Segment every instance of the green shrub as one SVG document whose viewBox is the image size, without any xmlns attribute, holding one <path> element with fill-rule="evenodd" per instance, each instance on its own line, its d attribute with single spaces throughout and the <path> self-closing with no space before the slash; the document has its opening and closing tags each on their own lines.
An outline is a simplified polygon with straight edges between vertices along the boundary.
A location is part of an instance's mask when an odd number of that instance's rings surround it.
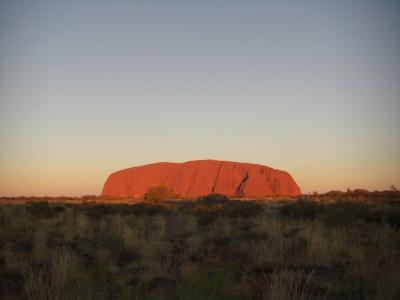
<svg viewBox="0 0 400 300">
<path fill-rule="evenodd" d="M 248 296 L 245 290 L 238 288 L 235 282 L 237 275 L 235 271 L 228 267 L 214 267 L 210 268 L 200 268 L 182 280 L 178 282 L 175 292 L 174 299 L 248 299 Z"/>
<path fill-rule="evenodd" d="M 82 207 L 83 212 L 89 217 L 96 220 L 100 219 L 103 215 L 108 215 L 113 213 L 113 210 L 111 205 L 88 205 Z"/>
<path fill-rule="evenodd" d="M 400 229 L 400 208 L 391 206 L 385 206 L 381 207 L 376 207 L 370 210 L 368 214 L 364 217 L 364 220 L 368 223 L 385 223 L 397 229 Z"/>
<path fill-rule="evenodd" d="M 26 211 L 30 213 L 34 216 L 40 218 L 50 218 L 64 211 L 64 207 L 60 206 L 51 207 L 47 201 L 42 201 L 38 202 L 35 202 L 31 203 L 26 206 Z"/>
<path fill-rule="evenodd" d="M 400 212 L 399 208 L 388 213 L 388 215 L 386 215 L 386 220 L 389 225 L 397 229 L 400 229 Z"/>
<path fill-rule="evenodd" d="M 91 237 L 81 237 L 75 236 L 73 240 L 69 245 L 74 252 L 79 256 L 85 268 L 93 267 L 96 263 L 96 249 L 99 249 L 98 245 L 99 245 L 98 241 L 94 239 Z"/>
<path fill-rule="evenodd" d="M 60 205 L 56 205 L 58 206 L 54 206 L 53 210 L 56 212 L 64 212 L 65 211 L 65 207 Z"/>
<path fill-rule="evenodd" d="M 28 252 L 32 250 L 33 246 L 33 242 L 31 238 L 29 237 L 24 236 L 20 235 L 18 235 L 14 237 L 14 238 L 11 249 L 14 251 L 24 251 Z"/>
<path fill-rule="evenodd" d="M 381 206 L 349 201 L 342 201 L 326 204 L 319 204 L 315 202 L 302 200 L 283 206 L 280 210 L 281 216 L 292 218 L 317 219 L 327 227 L 350 226 L 358 222 L 375 223 L 385 223 L 395 228 L 400 228 L 400 209 L 394 206 Z"/>
<path fill-rule="evenodd" d="M 198 218 L 198 225 L 202 227 L 206 226 L 212 223 L 216 220 L 216 215 L 214 214 L 206 214 L 202 213 L 204 214 L 200 214 Z"/>
<path fill-rule="evenodd" d="M 24 299 L 22 292 L 23 292 L 24 276 L 24 275 L 16 271 L 4 270 L 0 270 L 0 298 L 3 299 Z"/>
<path fill-rule="evenodd" d="M 226 196 L 221 194 L 213 193 L 215 194 L 210 194 L 200 198 L 200 201 L 210 206 L 212 205 L 219 204 L 224 204 L 229 202 L 229 198 Z"/>
<path fill-rule="evenodd" d="M 344 192 L 340 191 L 333 190 L 328 192 L 325 195 L 329 197 L 335 198 L 339 198 L 343 196 L 344 194 Z"/>
<path fill-rule="evenodd" d="M 328 204 L 325 208 L 325 212 L 324 212 L 317 216 L 318 220 L 322 222 L 325 226 L 330 227 L 345 226 L 349 226 L 354 223 L 357 219 L 356 215 L 351 212 L 351 210 L 347 210 L 343 207 L 333 207 L 329 205 Z"/>
<path fill-rule="evenodd" d="M 349 226 L 353 225 L 357 222 L 380 223 L 384 222 L 385 216 L 381 210 L 376 210 L 376 206 L 363 203 L 354 202 L 348 201 L 341 201 L 325 205 L 324 206 L 324 212 L 318 216 L 320 221 L 327 226 Z"/>
<path fill-rule="evenodd" d="M 298 201 L 288 204 L 282 207 L 281 206 L 280 212 L 281 216 L 292 218 L 313 219 L 319 214 L 323 212 L 324 212 L 324 207 L 316 202 L 304 200 L 298 200 Z"/>
<path fill-rule="evenodd" d="M 231 201 L 228 205 L 224 206 L 223 213 L 226 216 L 232 218 L 250 218 L 258 215 L 262 213 L 264 211 L 263 210 L 262 206 L 258 204 L 253 202 L 237 201 Z"/>
<path fill-rule="evenodd" d="M 48 247 L 53 248 L 64 246 L 65 240 L 63 233 L 57 231 L 53 231 L 49 233 L 46 243 Z"/>
<path fill-rule="evenodd" d="M 50 209 L 49 203 L 46 201 L 41 201 L 39 202 L 33 202 L 26 206 L 26 211 L 34 215 L 41 213 Z"/>
<path fill-rule="evenodd" d="M 109 215 L 122 215 L 149 216 L 161 214 L 165 215 L 171 212 L 165 207 L 161 205 L 148 204 L 144 203 L 131 205 L 123 204 L 115 204 L 109 205 L 105 204 L 87 205 L 76 206 L 76 211 L 85 213 L 86 215 L 95 220 L 99 220 L 102 216 Z"/>
<path fill-rule="evenodd" d="M 143 204 L 139 204 L 131 205 L 128 210 L 126 210 L 124 214 L 132 214 L 138 216 L 146 216 L 161 215 L 165 215 L 170 213 L 170 209 L 169 211 L 166 207 L 159 205 L 152 205 L 141 203 Z"/>
<path fill-rule="evenodd" d="M 144 196 L 145 201 L 153 201 L 168 200 L 176 198 L 177 196 L 174 192 L 167 187 L 163 186 L 158 186 L 154 187 L 150 187 Z"/>
</svg>

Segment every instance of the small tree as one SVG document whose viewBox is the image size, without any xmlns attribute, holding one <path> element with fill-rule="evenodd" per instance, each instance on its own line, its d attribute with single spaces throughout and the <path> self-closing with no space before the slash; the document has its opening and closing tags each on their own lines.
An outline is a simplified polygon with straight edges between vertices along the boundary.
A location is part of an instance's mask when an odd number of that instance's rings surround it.
<svg viewBox="0 0 400 300">
<path fill-rule="evenodd" d="M 154 187 L 150 187 L 144 196 L 145 201 L 156 201 L 172 199 L 178 196 L 173 191 L 167 187 L 163 186 L 158 186 Z"/>
</svg>

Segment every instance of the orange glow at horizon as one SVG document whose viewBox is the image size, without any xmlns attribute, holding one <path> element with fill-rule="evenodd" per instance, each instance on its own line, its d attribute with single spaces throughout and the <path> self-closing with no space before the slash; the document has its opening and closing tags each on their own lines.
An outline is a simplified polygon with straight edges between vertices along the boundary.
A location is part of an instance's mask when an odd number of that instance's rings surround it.
<svg viewBox="0 0 400 300">
<path fill-rule="evenodd" d="M 106 166 L 89 169 L 78 169 L 78 166 L 71 165 L 60 167 L 58 170 L 50 167 L 32 168 L 25 168 L 22 173 L 17 170 L 5 172 L 0 172 L 0 196 L 69 196 L 100 195 L 104 183 L 108 175 L 117 170 L 136 165 L 131 163 L 131 165 L 111 167 Z M 349 168 L 341 168 L 343 173 L 337 175 L 338 170 L 318 168 L 314 167 L 305 171 L 301 169 L 291 169 L 277 168 L 287 170 L 293 177 L 299 185 L 304 194 L 311 193 L 315 191 L 321 193 L 327 192 L 331 190 L 339 190 L 344 191 L 348 188 L 352 189 L 361 188 L 369 190 L 388 190 L 391 185 L 400 186 L 396 179 L 400 178 L 398 171 L 394 168 L 384 176 L 374 176 L 373 172 L 369 173 L 361 172 L 362 176 L 354 176 L 356 170 Z M 145 164 L 144 162 L 136 164 L 137 165 Z"/>
</svg>

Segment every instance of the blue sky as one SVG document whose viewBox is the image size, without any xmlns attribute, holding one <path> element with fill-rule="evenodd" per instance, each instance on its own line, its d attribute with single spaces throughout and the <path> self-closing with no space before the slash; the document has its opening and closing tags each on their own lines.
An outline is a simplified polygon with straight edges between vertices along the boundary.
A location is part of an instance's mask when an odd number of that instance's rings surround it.
<svg viewBox="0 0 400 300">
<path fill-rule="evenodd" d="M 182 161 L 208 158 L 259 163 L 289 171 L 305 192 L 352 188 L 384 189 L 393 184 L 400 187 L 400 140 L 398 115 L 400 111 L 400 5 L 395 1 L 337 1 L 328 4 L 317 1 L 67 1 L 1 1 L 0 8 L 0 183 L 0 195 L 69 195 L 98 194 L 106 177 L 110 172 L 131 166 L 158 161 Z"/>
</svg>

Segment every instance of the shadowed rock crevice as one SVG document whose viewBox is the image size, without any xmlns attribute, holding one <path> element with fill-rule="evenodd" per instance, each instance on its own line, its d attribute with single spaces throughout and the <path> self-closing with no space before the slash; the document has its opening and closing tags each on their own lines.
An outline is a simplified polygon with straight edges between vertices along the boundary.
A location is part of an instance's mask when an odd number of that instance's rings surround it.
<svg viewBox="0 0 400 300">
<path fill-rule="evenodd" d="M 212 192 L 213 193 L 215 192 L 215 188 L 219 177 L 220 175 L 221 169 L 223 164 L 222 162 L 219 166 L 216 178 L 215 179 L 212 189 L 211 193 Z"/>
<path fill-rule="evenodd" d="M 247 173 L 243 178 L 236 190 L 236 196 L 238 197 L 242 197 L 244 196 L 244 192 L 243 191 L 245 187 L 246 183 L 249 178 L 249 174 Z"/>
</svg>

